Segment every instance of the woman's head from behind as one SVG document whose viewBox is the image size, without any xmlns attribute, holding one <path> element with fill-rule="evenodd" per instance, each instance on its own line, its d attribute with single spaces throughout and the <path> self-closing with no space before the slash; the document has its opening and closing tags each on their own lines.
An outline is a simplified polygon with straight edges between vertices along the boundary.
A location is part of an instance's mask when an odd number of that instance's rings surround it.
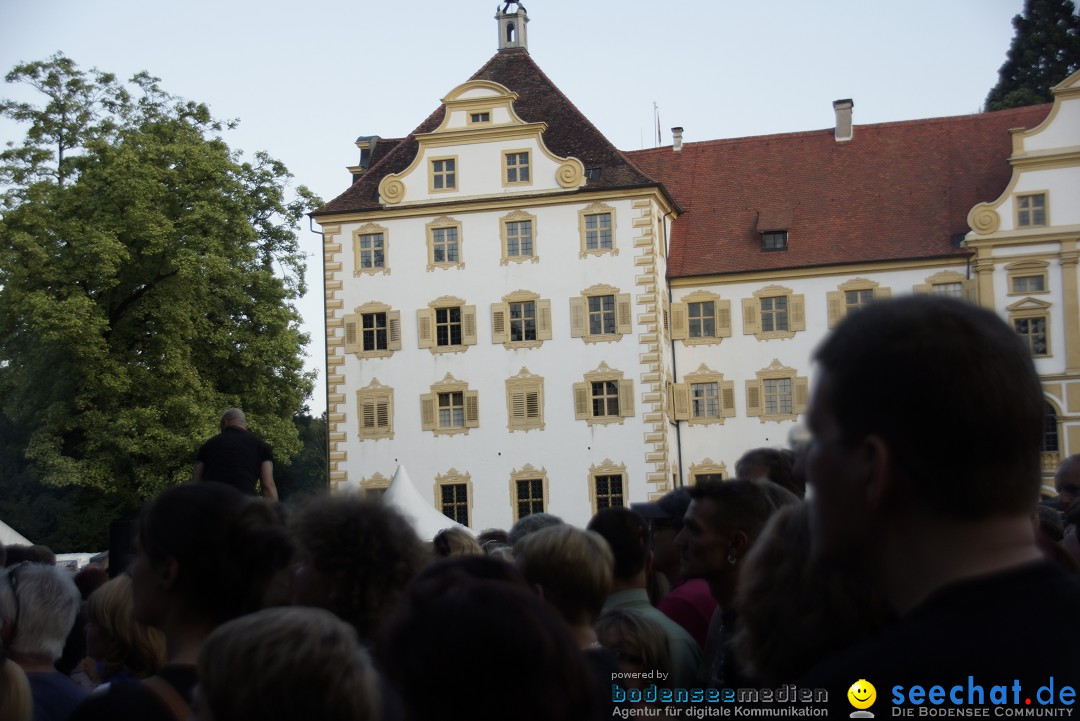
<svg viewBox="0 0 1080 721">
<path fill-rule="evenodd" d="M 120 575 L 104 584 L 91 594 L 86 604 L 87 634 L 87 647 L 89 657 L 104 661 L 102 680 L 108 680 L 109 676 L 123 670 L 136 677 L 144 677 L 154 674 L 165 664 L 165 641 L 161 631 L 134 620 L 131 577 Z"/>
</svg>

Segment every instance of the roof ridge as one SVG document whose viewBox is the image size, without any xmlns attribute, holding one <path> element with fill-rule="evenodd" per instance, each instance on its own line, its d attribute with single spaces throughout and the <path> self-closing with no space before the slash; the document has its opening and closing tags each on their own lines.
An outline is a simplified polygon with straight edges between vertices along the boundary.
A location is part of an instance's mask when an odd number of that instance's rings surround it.
<svg viewBox="0 0 1080 721">
<path fill-rule="evenodd" d="M 855 124 L 855 128 L 865 131 L 882 128 L 950 123 L 993 115 L 1020 114 L 1031 112 L 1038 108 L 1045 108 L 1048 112 L 1053 103 L 1039 104 L 1001 110 L 950 116 L 941 116 L 875 123 Z M 762 142 L 783 138 L 809 137 L 826 133 L 834 133 L 832 127 L 819 129 L 757 135 L 730 137 L 683 143 L 684 150 L 690 146 L 705 146 L 737 143 Z M 671 144 L 655 148 L 621 151 L 626 155 L 638 156 L 659 152 L 673 152 Z"/>
</svg>

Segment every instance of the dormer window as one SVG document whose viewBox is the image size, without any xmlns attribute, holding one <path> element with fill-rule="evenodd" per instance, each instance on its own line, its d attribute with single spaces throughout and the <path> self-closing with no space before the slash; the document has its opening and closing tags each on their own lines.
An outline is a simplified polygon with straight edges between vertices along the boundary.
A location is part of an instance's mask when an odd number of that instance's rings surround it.
<svg viewBox="0 0 1080 721">
<path fill-rule="evenodd" d="M 788 236 L 787 231 L 770 231 L 761 233 L 762 243 L 762 251 L 767 252 L 786 251 L 788 247 Z"/>
<path fill-rule="evenodd" d="M 490 112 L 478 112 L 470 113 L 470 124 L 485 124 L 491 122 Z"/>
</svg>

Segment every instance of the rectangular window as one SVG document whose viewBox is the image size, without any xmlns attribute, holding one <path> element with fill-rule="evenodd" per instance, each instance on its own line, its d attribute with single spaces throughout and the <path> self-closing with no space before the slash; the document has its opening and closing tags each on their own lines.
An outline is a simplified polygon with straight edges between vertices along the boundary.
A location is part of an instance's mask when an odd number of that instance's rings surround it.
<svg viewBox="0 0 1080 721">
<path fill-rule="evenodd" d="M 506 222 L 506 252 L 508 257 L 531 257 L 533 253 L 532 221 L 526 220 L 522 221 L 512 221 Z"/>
<path fill-rule="evenodd" d="M 963 284 L 958 282 L 953 282 L 951 283 L 937 283 L 932 286 L 932 293 L 952 297 L 964 298 Z"/>
<path fill-rule="evenodd" d="M 788 378 L 780 379 L 764 379 L 763 384 L 765 405 L 764 406 L 765 415 L 788 415 L 793 413 L 792 379 Z"/>
<path fill-rule="evenodd" d="M 718 383 L 714 382 L 691 383 L 691 394 L 692 414 L 694 418 L 719 418 L 719 402 Z"/>
<path fill-rule="evenodd" d="M 456 188 L 456 160 L 452 159 L 432 160 L 432 187 L 436 190 L 447 190 Z"/>
<path fill-rule="evenodd" d="M 761 332 L 784 331 L 789 330 L 788 315 L 788 296 L 760 297 L 761 315 Z"/>
<path fill-rule="evenodd" d="M 588 296 L 588 311 L 589 335 L 595 335 L 616 334 L 615 295 Z"/>
<path fill-rule="evenodd" d="M 587 250 L 612 249 L 611 213 L 585 214 L 585 237 Z"/>
<path fill-rule="evenodd" d="M 377 268 L 385 268 L 384 238 L 382 233 L 373 233 L 371 234 L 361 234 L 359 238 L 360 260 L 360 267 L 364 269 Z"/>
<path fill-rule="evenodd" d="M 849 312 L 864 307 L 874 300 L 874 289 L 862 289 L 860 290 L 851 290 L 845 291 L 845 301 L 846 311 Z"/>
<path fill-rule="evenodd" d="M 439 428 L 465 428 L 464 392 L 443 392 L 438 394 Z"/>
<path fill-rule="evenodd" d="M 687 303 L 688 333 L 689 338 L 710 338 L 716 336 L 715 305 L 714 301 L 693 303 Z"/>
<path fill-rule="evenodd" d="M 536 305 L 534 301 L 509 303 L 509 330 L 511 342 L 524 341 L 532 341 L 537 340 Z"/>
<path fill-rule="evenodd" d="M 762 232 L 762 248 L 763 252 L 783 251 L 787 249 L 787 231 Z"/>
<path fill-rule="evenodd" d="M 592 406 L 592 417 L 616 417 L 620 416 L 619 397 L 619 381 L 594 381 L 590 383 Z"/>
<path fill-rule="evenodd" d="M 517 515 L 519 519 L 531 514 L 543 512 L 544 508 L 543 491 L 543 479 L 516 480 L 517 500 Z"/>
<path fill-rule="evenodd" d="M 1028 345 L 1033 356 L 1046 356 L 1048 350 L 1045 318 L 1026 318 L 1014 319 L 1014 327 Z"/>
<path fill-rule="evenodd" d="M 432 228 L 432 246 L 433 262 L 438 263 L 457 263 L 459 259 L 458 231 L 456 227 Z"/>
<path fill-rule="evenodd" d="M 490 112 L 480 112 L 478 113 L 470 113 L 470 123 L 485 123 L 490 122 Z"/>
<path fill-rule="evenodd" d="M 1046 223 L 1046 195 L 1041 193 L 1031 195 L 1019 196 L 1017 199 L 1017 220 L 1018 226 L 1023 227 L 1044 226 Z"/>
<path fill-rule="evenodd" d="M 528 151 L 518 153 L 505 153 L 506 177 L 507 184 L 518 183 L 527 183 L 530 179 L 530 160 Z"/>
<path fill-rule="evenodd" d="M 468 513 L 468 484 L 443 484 L 440 488 L 441 511 L 448 517 L 460 524 L 468 526 L 469 522 Z"/>
<path fill-rule="evenodd" d="M 373 351 L 384 350 L 388 349 L 387 336 L 387 313 L 362 313 L 362 351 Z"/>
<path fill-rule="evenodd" d="M 610 507 L 625 507 L 622 474 L 611 474 L 595 476 L 595 494 L 597 511 Z"/>
<path fill-rule="evenodd" d="M 436 346 L 456 346 L 462 344 L 462 320 L 460 307 L 435 308 Z"/>
<path fill-rule="evenodd" d="M 1045 276 L 1041 274 L 1040 275 L 1016 276 L 1012 277 L 1013 293 L 1033 293 L 1045 291 Z"/>
</svg>

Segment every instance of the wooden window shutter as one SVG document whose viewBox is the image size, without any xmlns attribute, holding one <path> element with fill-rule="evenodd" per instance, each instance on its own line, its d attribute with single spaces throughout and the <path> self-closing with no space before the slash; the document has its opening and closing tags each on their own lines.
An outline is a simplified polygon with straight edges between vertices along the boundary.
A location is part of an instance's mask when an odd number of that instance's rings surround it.
<svg viewBox="0 0 1080 721">
<path fill-rule="evenodd" d="M 794 377 L 794 397 L 793 412 L 800 414 L 807 412 L 809 390 L 807 377 Z"/>
<path fill-rule="evenodd" d="M 433 313 L 431 308 L 422 308 L 417 311 L 418 335 L 418 348 L 430 348 L 433 344 Z"/>
<path fill-rule="evenodd" d="M 760 326 L 759 303 L 757 298 L 742 299 L 743 319 L 743 334 L 756 334 L 760 332 Z"/>
<path fill-rule="evenodd" d="M 464 391 L 465 417 L 465 424 L 467 428 L 475 428 L 479 426 L 478 399 L 478 391 Z"/>
<path fill-rule="evenodd" d="M 402 346 L 401 337 L 401 328 L 400 311 L 395 310 L 387 312 L 388 338 L 388 350 L 401 350 Z"/>
<path fill-rule="evenodd" d="M 626 293 L 616 294 L 617 334 L 630 334 L 632 331 L 632 307 L 630 294 Z"/>
<path fill-rule="evenodd" d="M 437 398 L 436 394 L 421 394 L 421 414 L 422 430 L 427 431 L 437 429 L 436 402 Z"/>
<path fill-rule="evenodd" d="M 506 320 L 508 316 L 508 309 L 506 303 L 493 303 L 491 307 L 492 331 L 492 342 L 496 344 L 506 343 L 507 339 L 507 329 Z"/>
<path fill-rule="evenodd" d="M 590 418 L 588 383 L 576 383 L 573 385 L 575 416 L 576 420 L 585 420 Z"/>
<path fill-rule="evenodd" d="M 475 305 L 467 305 L 462 308 L 462 343 L 465 345 L 475 345 L 477 341 L 476 310 Z"/>
<path fill-rule="evenodd" d="M 390 418 L 390 399 L 386 398 L 377 402 L 376 407 L 376 428 L 388 431 L 391 429 Z"/>
<path fill-rule="evenodd" d="M 874 291 L 874 299 L 885 299 L 891 297 L 891 288 L 878 286 Z"/>
<path fill-rule="evenodd" d="M 625 379 L 618 380 L 619 388 L 620 415 L 624 417 L 632 417 L 635 415 L 634 406 L 634 398 L 633 381 Z"/>
<path fill-rule="evenodd" d="M 732 333 L 731 312 L 731 304 L 729 300 L 715 300 L 716 316 L 716 333 L 718 337 L 730 337 Z"/>
<path fill-rule="evenodd" d="M 918 284 L 913 287 L 913 293 L 917 295 L 929 295 L 933 292 L 931 284 Z"/>
<path fill-rule="evenodd" d="M 962 290 L 964 299 L 972 303 L 977 303 L 978 300 L 976 283 L 975 279 L 969 279 L 962 282 Z"/>
<path fill-rule="evenodd" d="M 791 310 L 791 320 L 789 328 L 793 331 L 801 331 L 805 330 L 805 304 L 803 295 L 799 294 L 789 296 L 789 303 Z"/>
<path fill-rule="evenodd" d="M 690 414 L 690 408 L 689 385 L 685 383 L 676 383 L 671 385 L 672 393 L 672 401 L 673 415 L 676 420 L 689 420 Z"/>
<path fill-rule="evenodd" d="M 671 338 L 674 340 L 682 340 L 688 338 L 687 309 L 687 304 L 680 302 L 674 302 L 671 304 L 670 317 L 670 326 Z"/>
<path fill-rule="evenodd" d="M 520 391 L 512 391 L 510 395 L 510 428 L 522 427 L 527 416 L 526 403 L 526 392 Z"/>
<path fill-rule="evenodd" d="M 551 300 L 536 300 L 537 324 L 537 338 L 542 341 L 552 339 L 551 305 Z"/>
<path fill-rule="evenodd" d="M 352 314 L 344 316 L 344 344 L 346 353 L 359 353 L 359 342 L 358 319 L 356 315 Z"/>
<path fill-rule="evenodd" d="M 377 403 L 374 399 L 368 398 L 361 402 L 361 436 L 370 435 L 377 427 L 376 413 L 377 409 Z"/>
<path fill-rule="evenodd" d="M 571 324 L 571 337 L 583 337 L 586 333 L 585 310 L 585 299 L 579 296 L 570 298 Z"/>
<path fill-rule="evenodd" d="M 845 305 L 842 291 L 828 291 L 827 296 L 828 328 L 834 328 L 845 315 Z"/>
<path fill-rule="evenodd" d="M 719 385 L 721 408 L 721 417 L 727 418 L 736 416 L 734 382 L 732 381 L 722 381 Z"/>
<path fill-rule="evenodd" d="M 762 412 L 761 403 L 761 390 L 760 383 L 757 379 L 746 381 L 747 411 L 747 415 L 751 417 L 761 416 Z"/>
<path fill-rule="evenodd" d="M 539 421 L 542 416 L 542 411 L 540 405 L 540 394 L 538 390 L 525 391 L 525 419 Z"/>
</svg>

